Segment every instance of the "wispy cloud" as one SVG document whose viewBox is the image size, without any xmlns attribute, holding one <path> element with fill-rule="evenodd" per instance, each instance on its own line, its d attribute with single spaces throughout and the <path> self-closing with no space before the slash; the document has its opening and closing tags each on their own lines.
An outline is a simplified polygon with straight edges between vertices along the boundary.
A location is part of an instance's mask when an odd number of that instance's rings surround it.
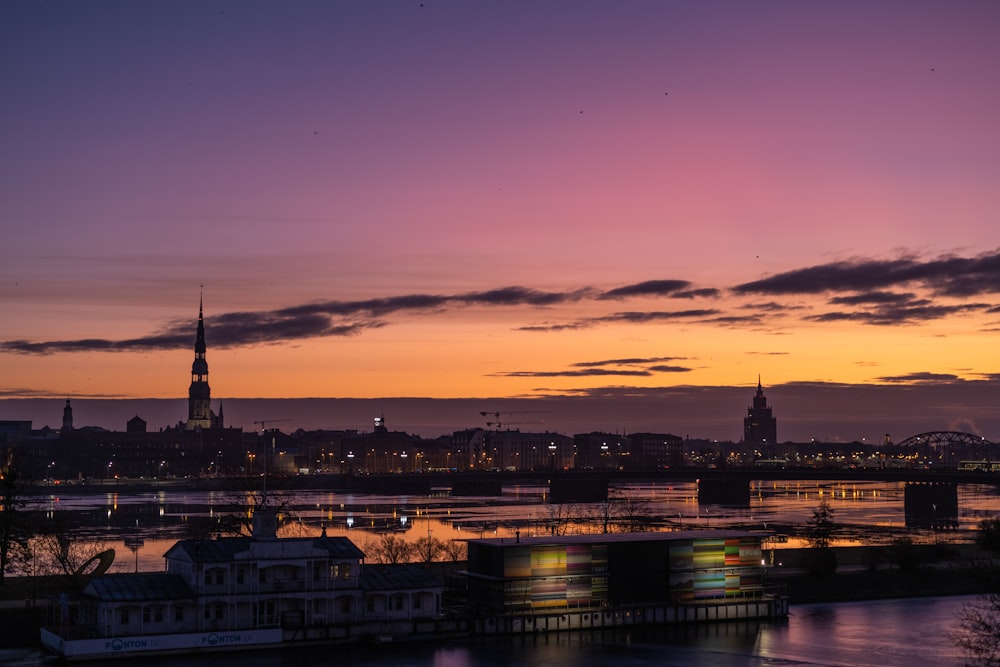
<svg viewBox="0 0 1000 667">
<path fill-rule="evenodd" d="M 988 304 L 936 305 L 932 305 L 926 301 L 918 301 L 911 305 L 886 307 L 873 310 L 853 311 L 834 311 L 806 317 L 806 319 L 818 322 L 853 321 L 873 325 L 880 325 L 885 326 L 917 323 L 944 318 L 952 315 L 983 310 Z"/>
<path fill-rule="evenodd" d="M 925 261 L 909 255 L 889 260 L 859 259 L 836 262 L 781 273 L 767 278 L 738 285 L 731 289 L 735 294 L 820 294 L 830 292 L 873 292 L 884 289 L 915 284 L 921 285 L 942 296 L 966 297 L 1000 292 L 1000 250 L 971 257 L 942 256 Z"/>
<path fill-rule="evenodd" d="M 574 367 L 600 367 L 612 365 L 642 365 L 646 364 L 673 361 L 686 358 L 682 357 L 650 357 L 648 358 L 626 358 L 594 361 L 578 362 L 571 365 Z"/>
<path fill-rule="evenodd" d="M 737 296 L 760 294 L 775 296 L 832 294 L 828 302 L 834 309 L 818 313 L 799 303 L 782 304 L 780 298 L 769 301 L 675 310 L 626 310 L 562 320 L 559 307 L 588 301 L 594 307 L 603 302 L 656 298 L 682 299 L 721 298 L 721 290 L 710 287 L 693 288 L 691 282 L 678 279 L 649 280 L 604 290 L 588 287 L 562 291 L 544 291 L 518 285 L 451 294 L 408 294 L 361 300 L 327 300 L 264 311 L 242 311 L 214 314 L 205 319 L 209 344 L 217 349 L 270 344 L 319 338 L 353 336 L 390 325 L 407 314 L 433 315 L 466 308 L 535 308 L 557 313 L 545 322 L 512 326 L 518 332 L 564 332 L 615 324 L 638 325 L 677 322 L 738 328 L 771 326 L 797 311 L 805 311 L 794 316 L 803 323 L 854 322 L 869 325 L 893 325 L 918 323 L 969 312 L 999 313 L 998 304 L 966 302 L 970 296 L 1000 293 L 1000 251 L 972 257 L 943 256 L 926 261 L 909 255 L 890 260 L 856 259 L 798 269 L 729 288 Z M 172 321 L 146 336 L 124 339 L 9 340 L 0 342 L 0 352 L 33 355 L 61 353 L 149 351 L 186 348 L 192 344 L 192 320 Z"/>
<path fill-rule="evenodd" d="M 683 359 L 682 357 L 649 357 L 647 358 L 628 358 L 575 362 L 567 369 L 552 371 L 548 370 L 538 371 L 516 371 L 496 373 L 491 375 L 501 377 L 592 377 L 612 376 L 633 377 L 648 377 L 655 374 L 670 373 L 682 373 L 692 371 L 690 367 L 663 363 Z"/>
<path fill-rule="evenodd" d="M 594 291 L 587 288 L 565 292 L 547 292 L 516 286 L 483 291 L 446 295 L 411 294 L 377 299 L 350 301 L 327 301 L 300 305 L 269 311 L 224 313 L 206 318 L 206 330 L 212 347 L 225 348 L 324 337 L 350 336 L 387 325 L 389 316 L 405 312 L 432 312 L 472 306 L 499 307 L 521 306 L 544 307 L 573 302 L 585 298 L 593 298 Z M 0 343 L 0 351 L 28 354 L 46 354 L 64 352 L 121 351 L 143 351 L 189 347 L 192 343 L 192 321 L 184 320 L 167 323 L 162 331 L 144 337 L 120 340 L 88 339 L 45 341 L 13 340 Z"/>
<path fill-rule="evenodd" d="M 721 313 L 714 309 L 693 309 L 677 311 L 630 311 L 614 313 L 607 315 L 588 318 L 582 318 L 571 322 L 529 325 L 516 328 L 521 331 L 550 332 L 590 328 L 604 324 L 621 323 L 641 324 L 657 322 L 696 320 L 706 320 Z"/>
<path fill-rule="evenodd" d="M 883 291 L 875 291 L 873 292 L 867 292 L 846 296 L 842 296 L 831 298 L 829 302 L 832 304 L 843 305 L 866 305 L 873 304 L 877 305 L 894 304 L 911 304 L 917 301 L 915 293 L 899 293 Z"/>
<path fill-rule="evenodd" d="M 609 290 L 600 295 L 598 299 L 618 299 L 639 296 L 673 296 L 689 287 L 691 283 L 683 280 L 650 280 Z"/>
<path fill-rule="evenodd" d="M 575 369 L 556 371 L 515 371 L 494 373 L 490 376 L 497 377 L 586 377 L 609 376 L 646 377 L 653 375 L 652 371 L 646 370 L 622 369 L 587 368 L 589 369 Z"/>
<path fill-rule="evenodd" d="M 951 382 L 962 381 L 958 376 L 953 374 L 924 372 L 914 372 L 903 375 L 885 376 L 877 378 L 878 382 L 911 384 L 920 383 L 932 383 Z"/>
</svg>

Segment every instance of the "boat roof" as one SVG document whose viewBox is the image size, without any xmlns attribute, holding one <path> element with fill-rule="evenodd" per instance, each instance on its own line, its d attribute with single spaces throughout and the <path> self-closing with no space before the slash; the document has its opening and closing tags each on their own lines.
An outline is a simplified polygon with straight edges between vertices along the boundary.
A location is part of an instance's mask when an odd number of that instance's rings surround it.
<svg viewBox="0 0 1000 667">
<path fill-rule="evenodd" d="M 194 598 L 195 594 L 180 575 L 161 573 L 118 573 L 116 574 L 94 576 L 84 588 L 84 594 L 95 597 L 102 601 L 162 601 Z"/>
<path fill-rule="evenodd" d="M 362 588 L 367 591 L 402 590 L 441 588 L 443 584 L 439 579 L 429 572 L 425 565 L 416 563 L 404 563 L 402 564 L 365 564 L 362 579 L 361 577 Z"/>
<path fill-rule="evenodd" d="M 660 542 L 681 541 L 686 540 L 764 538 L 771 534 L 760 531 L 751 531 L 722 529 L 716 530 L 706 529 L 704 530 L 686 530 L 663 532 L 637 532 L 567 535 L 533 536 L 528 537 L 482 538 L 469 540 L 469 545 L 478 544 L 493 547 L 506 547 L 518 545 L 538 546 L 543 545 L 560 546 L 582 544 L 588 545 L 613 543 Z"/>
<path fill-rule="evenodd" d="M 176 543 L 164 554 L 166 558 L 182 559 L 200 563 L 222 563 L 245 559 L 256 546 L 271 551 L 273 546 L 281 553 L 277 557 L 295 558 L 305 556 L 314 550 L 326 551 L 330 558 L 345 559 L 364 559 L 364 553 L 347 538 L 322 535 L 314 538 L 281 538 L 257 541 L 249 537 L 234 537 L 198 540 L 183 540 Z M 268 559 L 274 558 L 277 553 L 267 553 Z"/>
</svg>

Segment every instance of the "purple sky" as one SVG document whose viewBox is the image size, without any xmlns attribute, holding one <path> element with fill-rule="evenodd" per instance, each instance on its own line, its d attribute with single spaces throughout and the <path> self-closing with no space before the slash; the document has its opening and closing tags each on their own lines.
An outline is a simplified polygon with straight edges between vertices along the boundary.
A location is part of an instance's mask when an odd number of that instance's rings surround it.
<svg viewBox="0 0 1000 667">
<path fill-rule="evenodd" d="M 887 420 L 906 420 L 906 408 L 885 398 L 887 387 L 964 397 L 1000 376 L 995 340 L 1000 320 L 1000 75 L 1000 5 L 994 2 L 255 2 L 8 2 L 0 5 L 0 233 L 0 397 L 182 398 L 186 393 L 199 291 L 204 290 L 213 397 L 600 397 L 623 404 L 640 392 L 735 387 L 749 399 L 759 374 L 776 395 L 812 396 L 822 412 L 821 387 L 855 387 L 861 406 L 880 396 Z M 998 405 L 968 405 L 968 430 L 992 422 Z"/>
</svg>

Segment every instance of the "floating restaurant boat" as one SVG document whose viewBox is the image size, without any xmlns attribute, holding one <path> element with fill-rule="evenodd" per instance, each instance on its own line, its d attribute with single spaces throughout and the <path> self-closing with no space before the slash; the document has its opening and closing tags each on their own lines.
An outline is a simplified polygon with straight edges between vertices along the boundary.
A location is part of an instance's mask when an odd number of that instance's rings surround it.
<svg viewBox="0 0 1000 667">
<path fill-rule="evenodd" d="M 468 542 L 464 605 L 447 611 L 441 605 L 445 585 L 422 564 L 365 564 L 364 553 L 345 537 L 277 538 L 275 513 L 259 509 L 254 518 L 254 536 L 179 541 L 165 553 L 166 567 L 163 573 L 107 574 L 92 577 L 79 595 L 63 595 L 52 608 L 52 621 L 40 631 L 43 646 L 68 660 L 361 641 L 399 641 L 488 634 L 515 634 L 653 624 L 772 618 L 788 615 L 787 597 L 765 590 L 761 552 L 763 533 L 726 530 L 477 539 Z"/>
</svg>

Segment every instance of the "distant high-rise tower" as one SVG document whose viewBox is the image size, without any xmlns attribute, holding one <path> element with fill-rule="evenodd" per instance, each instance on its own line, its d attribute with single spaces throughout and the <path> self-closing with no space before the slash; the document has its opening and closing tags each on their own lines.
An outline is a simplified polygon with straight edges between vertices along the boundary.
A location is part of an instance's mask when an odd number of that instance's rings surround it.
<svg viewBox="0 0 1000 667">
<path fill-rule="evenodd" d="M 763 447 L 772 447 L 777 443 L 776 430 L 776 420 L 773 416 L 771 407 L 767 407 L 767 402 L 759 377 L 758 386 L 753 401 L 753 406 L 748 409 L 748 416 L 744 418 L 744 443 L 751 445 Z"/>
<path fill-rule="evenodd" d="M 189 411 L 186 429 L 193 430 L 201 428 L 212 428 L 214 424 L 214 416 L 211 411 L 210 402 L 210 389 L 208 381 L 208 367 L 206 359 L 206 348 L 203 315 L 203 299 L 200 299 L 196 339 L 194 347 L 195 356 L 192 368 L 192 379 L 189 390 Z"/>
<path fill-rule="evenodd" d="M 67 399 L 63 412 L 62 429 L 63 432 L 68 432 L 73 430 L 73 414 L 70 399 Z"/>
</svg>

